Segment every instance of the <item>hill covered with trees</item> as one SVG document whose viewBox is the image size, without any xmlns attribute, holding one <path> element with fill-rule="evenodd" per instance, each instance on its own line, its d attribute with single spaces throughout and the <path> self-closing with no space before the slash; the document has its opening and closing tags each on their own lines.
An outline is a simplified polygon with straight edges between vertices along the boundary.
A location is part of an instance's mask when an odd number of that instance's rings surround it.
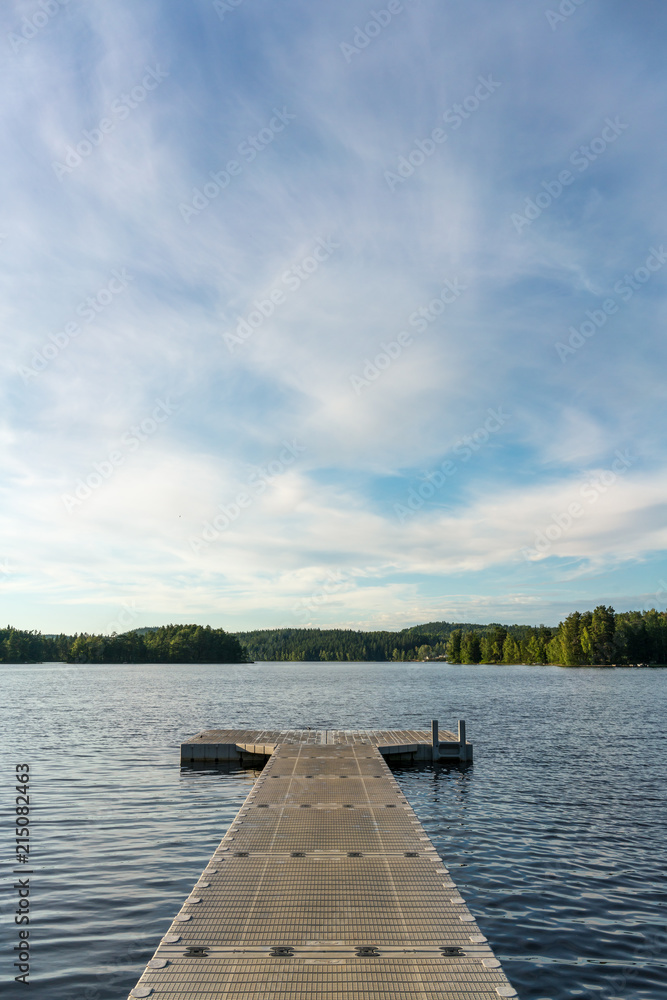
<svg viewBox="0 0 667 1000">
<path fill-rule="evenodd" d="M 111 636 L 81 633 L 74 636 L 43 636 L 36 632 L 19 631 L 10 627 L 0 631 L 0 659 L 5 662 L 63 661 L 73 663 L 242 663 L 247 661 L 246 653 L 235 636 L 220 629 L 195 625 L 170 625 L 151 629 L 144 629 Z"/>
<path fill-rule="evenodd" d="M 612 607 L 599 606 L 592 611 L 570 613 L 556 628 L 541 626 L 433 622 L 396 631 L 359 631 L 347 629 L 286 628 L 230 633 L 209 626 L 177 625 L 139 629 L 112 636 L 87 634 L 48 636 L 12 628 L 0 629 L 0 662 L 10 663 L 56 661 L 79 663 L 241 663 L 249 661 L 373 661 L 386 662 L 445 659 L 452 663 L 594 665 L 667 664 L 667 612 L 649 611 L 616 613 Z"/>
<path fill-rule="evenodd" d="M 502 626 L 450 623 L 442 621 L 412 627 L 397 631 L 359 631 L 347 629 L 291 628 L 260 630 L 235 633 L 246 648 L 250 659 L 258 661 L 272 660 L 315 661 L 406 661 L 442 657 L 447 654 L 450 636 L 457 630 L 463 635 L 474 633 L 481 636 Z M 530 626 L 514 626 L 505 629 L 520 638 L 531 630 Z"/>
<path fill-rule="evenodd" d="M 250 631 L 237 633 L 251 660 L 336 661 L 408 661 L 444 658 L 453 663 L 559 664 L 569 666 L 588 664 L 606 664 L 667 663 L 667 612 L 652 611 L 616 613 L 613 608 L 600 605 L 594 611 L 574 612 L 555 628 L 541 626 L 433 622 L 395 632 L 292 628 Z"/>
</svg>

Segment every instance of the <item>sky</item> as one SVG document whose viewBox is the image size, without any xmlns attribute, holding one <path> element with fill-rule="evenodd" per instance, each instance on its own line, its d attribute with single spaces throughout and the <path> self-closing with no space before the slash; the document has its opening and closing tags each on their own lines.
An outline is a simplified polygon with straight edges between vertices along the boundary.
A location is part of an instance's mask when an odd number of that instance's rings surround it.
<svg viewBox="0 0 667 1000">
<path fill-rule="evenodd" d="M 147 625 L 196 622 L 232 630 L 306 626 L 397 629 L 432 620 L 555 624 L 569 612 L 611 603 L 618 611 L 667 606 L 667 440 L 664 432 L 667 290 L 665 7 L 657 0 L 631 5 L 615 0 L 392 0 L 388 3 L 270 0 L 5 0 L 0 13 L 0 257 L 2 356 L 0 600 L 6 623 L 43 632 L 118 632 Z"/>
</svg>

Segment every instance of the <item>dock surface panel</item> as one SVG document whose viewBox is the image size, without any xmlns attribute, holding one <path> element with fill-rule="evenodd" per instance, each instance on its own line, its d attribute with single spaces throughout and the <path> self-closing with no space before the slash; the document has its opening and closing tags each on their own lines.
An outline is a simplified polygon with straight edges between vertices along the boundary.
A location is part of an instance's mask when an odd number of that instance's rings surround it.
<svg viewBox="0 0 667 1000">
<path fill-rule="evenodd" d="M 214 729 L 201 732 L 181 745 L 181 763 L 241 761 L 250 756 L 270 756 L 277 747 L 287 743 L 305 746 L 375 746 L 383 755 L 417 763 L 431 762 L 435 759 L 441 760 L 454 759 L 467 763 L 472 761 L 472 744 L 465 739 L 465 734 L 458 735 L 448 731 L 440 731 L 435 754 L 431 732 L 424 730 L 270 730 L 245 729 Z"/>
<path fill-rule="evenodd" d="M 516 995 L 379 750 L 372 742 L 325 744 L 298 741 L 279 744 L 130 996 L 172 1000 L 491 1000 Z"/>
</svg>

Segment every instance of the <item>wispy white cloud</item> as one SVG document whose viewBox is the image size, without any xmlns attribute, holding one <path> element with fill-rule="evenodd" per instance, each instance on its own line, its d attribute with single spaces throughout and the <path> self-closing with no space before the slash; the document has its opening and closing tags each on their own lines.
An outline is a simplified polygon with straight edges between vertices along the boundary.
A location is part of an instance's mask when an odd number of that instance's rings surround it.
<svg viewBox="0 0 667 1000">
<path fill-rule="evenodd" d="M 2 593 L 18 623 L 56 628 L 58 613 L 82 627 L 102 627 L 126 597 L 154 616 L 221 617 L 231 627 L 281 618 L 336 566 L 351 573 L 318 613 L 328 622 L 405 622 L 435 615 L 433 593 L 450 594 L 463 573 L 468 595 L 441 606 L 517 609 L 517 617 L 541 614 L 535 587 L 554 588 L 570 573 L 584 597 L 609 580 L 617 593 L 652 592 L 628 567 L 661 558 L 667 543 L 662 525 L 665 276 L 660 272 L 565 366 L 553 345 L 666 235 L 660 173 L 664 82 L 650 18 L 627 25 L 624 11 L 589 4 L 556 33 L 541 11 L 517 2 L 450 8 L 414 2 L 350 63 L 339 48 L 370 15 L 364 2 L 320 10 L 300 0 L 281 5 L 249 0 L 221 22 L 211 4 L 72 2 L 16 51 L 7 43 L 3 83 L 0 233 L 0 318 L 4 332 L 0 374 L 6 399 L 2 516 L 13 573 Z M 502 434 L 453 478 L 446 495 L 402 524 L 391 508 L 424 470 L 435 468 L 494 405 L 513 414 Z M 302 441 L 305 452 L 214 542 L 197 555 L 188 542 L 246 484 L 253 466 L 272 461 L 284 440 Z M 626 475 L 538 559 L 520 555 L 573 500 L 583 484 L 628 447 L 636 457 Z M 136 452 L 128 450 L 109 479 L 69 513 L 60 497 L 92 473 L 162 398 L 178 400 L 178 409 Z M 520 234 L 510 216 L 569 165 L 576 179 Z M 448 137 L 393 192 L 383 176 L 438 126 Z M 289 293 L 233 353 L 223 337 L 276 288 Z M 629 125 L 584 171 L 572 165 L 571 154 L 596 138 L 610 115 Z M 413 339 L 361 393 L 350 382 L 404 331 Z M 434 300 L 446 279 L 463 282 L 466 291 L 421 331 L 414 313 Z M 198 214 L 185 222 L 181 208 L 232 160 L 240 167 Z M 132 280 L 87 322 L 78 310 L 124 268 Z M 442 117 L 489 75 L 501 85 L 466 118 Z M 295 290 L 283 280 L 311 256 L 320 239 L 339 244 Z M 1 12 L 5 39 L 37 8 L 12 1 Z M 154 90 L 138 91 L 149 67 L 161 77 Z M 70 146 L 82 163 L 56 176 Z M 48 365 L 25 379 L 47 345 Z M 64 344 L 62 331 L 78 321 L 81 330 Z M 94 144 L 105 116 L 115 126 Z M 512 582 L 499 590 L 494 575 L 505 571 Z"/>
</svg>

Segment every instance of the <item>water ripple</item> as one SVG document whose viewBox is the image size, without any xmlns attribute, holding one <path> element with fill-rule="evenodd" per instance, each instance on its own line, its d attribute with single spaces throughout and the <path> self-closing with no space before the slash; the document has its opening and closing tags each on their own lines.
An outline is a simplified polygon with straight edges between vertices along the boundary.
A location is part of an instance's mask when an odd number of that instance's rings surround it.
<svg viewBox="0 0 667 1000">
<path fill-rule="evenodd" d="M 400 769 L 396 776 L 523 1000 L 664 1000 L 667 995 L 667 869 L 665 784 L 667 672 L 650 671 L 389 664 L 290 664 L 81 667 L 46 665 L 0 668 L 0 703 L 4 705 L 2 833 L 5 859 L 14 840 L 8 818 L 13 804 L 13 765 L 20 760 L 30 762 L 34 867 L 32 983 L 40 1000 L 117 1000 L 129 991 L 249 791 L 253 773 L 180 769 L 177 746 L 197 730 L 214 726 L 346 728 L 425 727 L 434 716 L 448 729 L 464 717 L 475 746 L 475 765 L 465 771 L 444 768 Z M 0 906 L 11 949 L 12 875 L 4 877 Z M 3 996 L 23 996 L 23 987 L 13 984 L 4 971 Z"/>
</svg>

